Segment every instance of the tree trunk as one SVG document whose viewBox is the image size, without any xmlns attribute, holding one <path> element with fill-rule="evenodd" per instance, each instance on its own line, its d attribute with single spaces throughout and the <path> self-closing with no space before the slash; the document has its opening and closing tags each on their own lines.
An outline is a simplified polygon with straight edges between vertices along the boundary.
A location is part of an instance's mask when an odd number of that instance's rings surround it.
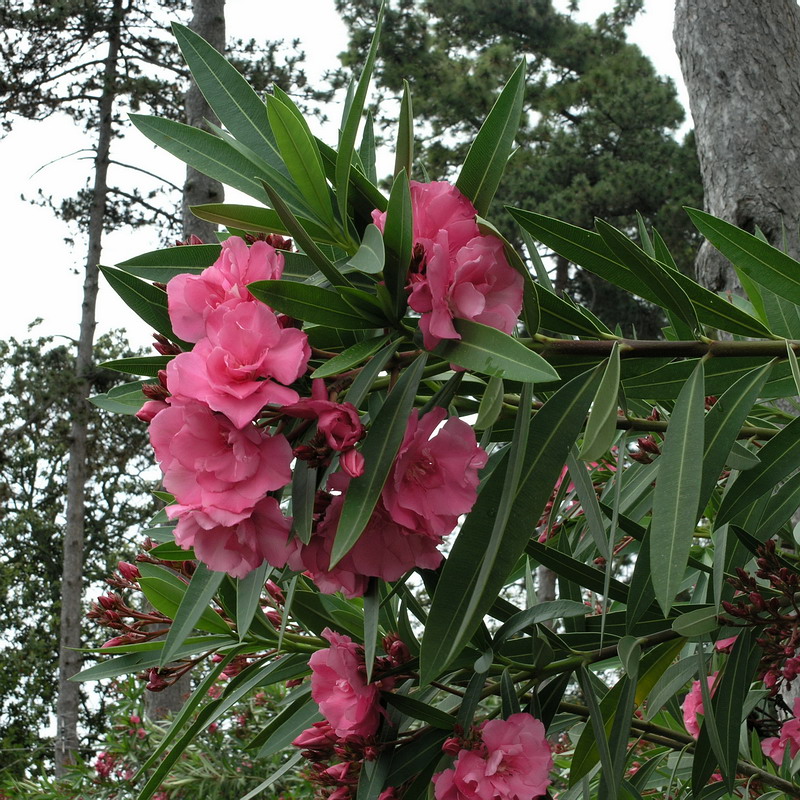
<svg viewBox="0 0 800 800">
<path fill-rule="evenodd" d="M 221 183 L 204 175 L 191 167 L 187 167 L 183 199 L 183 227 L 185 240 L 194 235 L 207 242 L 214 242 L 217 228 L 215 224 L 198 219 L 191 213 L 190 207 L 194 205 L 224 202 L 224 191 Z M 225 24 L 224 0 L 193 0 L 193 17 L 190 28 L 205 39 L 220 52 L 224 54 L 226 41 Z M 185 97 L 186 123 L 192 126 L 207 129 L 206 120 L 219 124 L 217 119 L 195 82 L 191 81 Z"/>
<path fill-rule="evenodd" d="M 800 257 L 800 193 L 796 190 L 800 182 L 800 12 L 796 0 L 757 0 L 745 3 L 735 0 L 676 0 L 674 37 L 689 97 L 708 212 L 751 232 L 759 227 L 772 244 L 787 250 L 794 258 Z M 736 291 L 741 288 L 726 259 L 707 243 L 701 248 L 697 261 L 698 281 L 714 291 Z"/>
<path fill-rule="evenodd" d="M 88 242 L 80 328 L 75 369 L 76 379 L 73 393 L 63 555 L 57 713 L 57 729 L 55 745 L 56 776 L 64 776 L 68 764 L 74 763 L 79 744 L 77 729 L 80 697 L 78 684 L 68 680 L 81 669 L 83 655 L 76 649 L 81 647 L 82 593 L 85 506 L 85 487 L 87 471 L 88 399 L 91 388 L 94 336 L 96 322 L 95 311 L 104 216 L 106 203 L 110 144 L 112 136 L 112 110 L 117 91 L 117 73 L 123 13 L 122 0 L 114 0 L 108 29 L 108 49 L 103 72 L 103 85 L 98 108 L 98 138 L 95 162 L 95 175 L 88 229 Z"/>
</svg>

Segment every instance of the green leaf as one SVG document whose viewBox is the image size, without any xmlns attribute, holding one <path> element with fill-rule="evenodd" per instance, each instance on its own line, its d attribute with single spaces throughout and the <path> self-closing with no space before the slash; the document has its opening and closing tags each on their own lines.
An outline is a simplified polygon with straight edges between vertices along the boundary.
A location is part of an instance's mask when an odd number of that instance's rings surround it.
<svg viewBox="0 0 800 800">
<path fill-rule="evenodd" d="M 247 634 L 256 614 L 261 612 L 260 598 L 271 568 L 269 563 L 265 562 L 260 566 L 254 569 L 246 576 L 236 581 L 236 628 L 240 641 Z"/>
<path fill-rule="evenodd" d="M 374 355 L 360 371 L 347 392 L 345 398 L 357 408 L 362 404 L 374 382 L 397 349 L 395 341 L 391 341 L 384 348 Z"/>
<path fill-rule="evenodd" d="M 539 284 L 534 284 L 540 311 L 540 327 L 546 330 L 580 336 L 596 337 L 600 334 L 608 332 L 605 326 L 600 327 L 580 312 L 580 310 L 552 292 L 544 288 Z"/>
<path fill-rule="evenodd" d="M 409 184 L 407 173 L 401 170 L 393 183 L 388 205 L 383 235 L 386 252 L 384 271 L 385 284 L 392 302 L 392 308 L 397 318 L 401 318 L 406 308 L 407 298 L 406 286 L 413 245 L 413 217 Z"/>
<path fill-rule="evenodd" d="M 800 305 L 800 263 L 778 249 L 733 225 L 697 209 L 685 208 L 688 214 L 699 231 L 727 258 L 740 270 L 757 283 L 796 305 Z"/>
<path fill-rule="evenodd" d="M 501 377 L 494 375 L 490 379 L 484 391 L 480 404 L 477 419 L 474 424 L 475 430 L 485 430 L 493 425 L 499 416 L 503 406 L 504 384 Z"/>
<path fill-rule="evenodd" d="M 215 203 L 190 207 L 192 213 L 201 219 L 228 227 L 234 227 L 257 233 L 276 233 L 288 236 L 289 231 L 281 218 L 274 209 L 237 204 Z M 315 242 L 332 245 L 337 244 L 337 239 L 331 232 L 318 223 L 299 215 L 298 221 Z M 205 245 L 196 247 L 209 247 Z"/>
<path fill-rule="evenodd" d="M 167 296 L 166 292 L 128 273 L 108 267 L 100 266 L 100 270 L 113 289 L 134 312 L 151 327 L 172 341 L 190 348 L 190 344 L 182 341 L 173 332 L 167 308 Z"/>
<path fill-rule="evenodd" d="M 222 581 L 225 573 L 212 571 L 202 562 L 198 562 L 194 573 L 177 610 L 172 616 L 173 622 L 167 635 L 164 649 L 162 653 L 162 664 L 167 664 L 174 658 L 174 654 L 195 626 L 212 615 L 216 618 L 217 623 L 227 631 L 228 625 L 209 609 L 208 605 Z"/>
<path fill-rule="evenodd" d="M 685 292 L 678 284 L 673 271 L 667 270 L 618 230 L 604 221 L 597 219 L 594 224 L 609 249 L 623 265 L 633 272 L 634 270 L 650 288 L 652 293 L 657 297 L 660 305 L 673 311 L 691 330 L 696 331 L 699 326 L 697 315 L 692 304 Z"/>
<path fill-rule="evenodd" d="M 303 196 L 312 212 L 333 232 L 338 227 L 334 217 L 330 194 L 320 153 L 307 124 L 278 98 L 267 95 L 267 109 L 268 119 L 284 162 L 290 174 Z"/>
<path fill-rule="evenodd" d="M 334 376 L 351 369 L 368 359 L 384 346 L 390 337 L 386 335 L 367 339 L 358 342 L 345 350 L 340 354 L 332 358 L 313 372 L 311 377 L 315 379 Z"/>
<path fill-rule="evenodd" d="M 212 134 L 172 120 L 144 115 L 130 114 L 129 118 L 136 128 L 155 144 L 201 172 L 264 203 L 268 203 L 268 197 L 256 176 L 263 173 L 262 169 L 230 144 Z"/>
<path fill-rule="evenodd" d="M 617 286 L 657 304 L 659 300 L 645 281 L 640 278 L 617 260 L 599 234 L 533 212 L 507 207 L 508 211 L 521 226 L 548 247 L 562 256 Z M 705 324 L 744 336 L 769 337 L 771 333 L 762 323 L 679 272 L 669 272 L 672 278 L 690 299 L 700 321 Z"/>
<path fill-rule="evenodd" d="M 146 280 L 166 283 L 175 275 L 187 273 L 198 274 L 218 260 L 222 247 L 217 244 L 205 244 L 203 245 L 186 245 L 169 247 L 165 249 L 148 252 L 116 264 L 118 269 Z"/>
<path fill-rule="evenodd" d="M 517 633 L 536 624 L 552 620 L 586 615 L 592 610 L 584 604 L 568 600 L 556 600 L 538 603 L 534 606 L 519 612 L 507 620 L 496 632 L 493 639 L 493 649 L 498 650 L 505 641 Z"/>
<path fill-rule="evenodd" d="M 133 357 L 104 362 L 98 365 L 99 367 L 129 374 L 145 376 L 156 378 L 161 370 L 165 370 L 172 356 L 145 356 L 143 357 Z"/>
<path fill-rule="evenodd" d="M 384 692 L 383 696 L 388 703 L 412 719 L 420 720 L 442 730 L 452 730 L 457 722 L 456 717 L 415 698 L 393 692 Z"/>
<path fill-rule="evenodd" d="M 782 429 L 759 450 L 760 464 L 739 475 L 723 499 L 715 523 L 717 527 L 731 520 L 755 500 L 769 492 L 777 485 L 800 467 L 800 417 L 794 419 Z"/>
<path fill-rule="evenodd" d="M 790 521 L 800 506 L 800 472 L 784 482 L 771 498 L 755 533 L 755 538 L 763 542 L 775 535 L 783 525 Z"/>
<path fill-rule="evenodd" d="M 252 790 L 242 797 L 241 800 L 254 800 L 259 797 L 263 797 L 262 793 L 286 774 L 291 773 L 302 759 L 302 753 L 298 752 L 292 756 L 268 777 Z"/>
<path fill-rule="evenodd" d="M 245 750 L 255 750 L 259 748 L 256 758 L 267 758 L 290 744 L 301 732 L 322 719 L 318 706 L 310 697 L 310 692 L 304 692 L 269 721 L 269 723 L 246 744 Z"/>
<path fill-rule="evenodd" d="M 248 288 L 254 296 L 275 310 L 306 322 L 344 330 L 356 330 L 374 328 L 374 322 L 363 318 L 336 292 L 312 285 L 278 280 L 266 280 L 249 284 Z"/>
<path fill-rule="evenodd" d="M 468 369 L 484 374 L 497 376 L 527 383 L 540 383 L 559 380 L 558 373 L 539 355 L 514 338 L 499 330 L 470 320 L 454 319 L 453 323 L 461 338 L 460 340 L 442 340 L 433 351 L 446 360 Z"/>
<path fill-rule="evenodd" d="M 368 110 L 365 119 L 361 143 L 358 150 L 364 169 L 364 175 L 372 184 L 377 184 L 376 159 L 376 151 L 374 131 L 374 124 L 372 112 Z"/>
<path fill-rule="evenodd" d="M 276 189 L 271 184 L 261 181 L 271 204 L 285 224 L 287 230 L 304 252 L 313 262 L 328 281 L 334 286 L 352 286 L 351 282 L 343 275 L 319 247 L 311 236 L 305 229 Z"/>
<path fill-rule="evenodd" d="M 387 327 L 390 323 L 379 300 L 375 295 L 360 289 L 348 287 L 339 287 L 337 291 L 346 304 L 362 316 L 365 320 L 373 323 L 373 327 Z"/>
<path fill-rule="evenodd" d="M 355 255 L 349 260 L 348 265 L 358 271 L 368 274 L 377 274 L 383 270 L 385 261 L 384 240 L 380 230 L 375 224 L 369 224 L 365 230 L 361 244 Z"/>
<path fill-rule="evenodd" d="M 719 626 L 717 619 L 719 613 L 715 605 L 699 608 L 692 611 L 681 614 L 672 624 L 672 629 L 677 633 L 686 638 L 701 636 L 716 630 Z"/>
<path fill-rule="evenodd" d="M 507 666 L 501 674 L 501 701 L 502 717 L 506 719 L 513 714 L 519 713 L 521 709 L 519 703 L 516 693 L 515 687 L 510 674 L 509 668 Z"/>
<path fill-rule="evenodd" d="M 376 58 L 384 11 L 384 4 L 382 3 L 378 13 L 375 30 L 365 62 L 364 67 L 343 123 L 339 139 L 339 147 L 335 162 L 335 184 L 339 213 L 342 220 L 348 220 L 349 191 L 351 176 L 351 169 L 356 138 Z"/>
<path fill-rule="evenodd" d="M 532 520 L 538 519 L 560 474 L 570 448 L 577 437 L 600 378 L 599 372 L 594 371 L 574 379 L 548 399 L 529 424 L 527 416 L 519 413 L 506 469 L 496 469 L 481 490 L 478 500 L 456 539 L 437 586 L 423 639 L 420 657 L 420 680 L 423 685 L 436 678 L 462 650 L 491 606 L 530 538 Z M 525 398 L 530 398 L 530 384 L 525 384 L 521 398 L 521 406 L 526 407 Z"/>
<path fill-rule="evenodd" d="M 403 93 L 401 101 L 395 155 L 394 176 L 398 176 L 403 169 L 411 177 L 414 151 L 414 141 L 412 99 L 408 82 L 404 78 L 403 83 Z"/>
<path fill-rule="evenodd" d="M 615 342 L 590 412 L 580 453 L 580 458 L 587 461 L 596 461 L 609 450 L 616 435 L 616 428 L 620 371 L 619 346 Z"/>
<path fill-rule="evenodd" d="M 593 736 L 592 741 L 597 750 L 602 767 L 602 773 L 604 777 L 608 775 L 605 796 L 610 798 L 618 796 L 616 781 L 616 773 L 612 759 L 608 738 L 616 709 L 616 704 L 605 703 L 606 709 L 605 715 L 598 702 L 589 672 L 586 666 L 581 666 L 578 673 L 578 677 L 585 701 L 589 709 L 589 719 Z M 569 771 L 571 786 L 577 779 L 577 770 L 573 769 Z M 618 693 L 627 678 L 623 678 L 618 684 Z M 603 699 L 610 699 L 610 693 Z M 578 754 L 576 749 L 575 758 L 576 762 Z M 585 773 L 583 769 L 579 772 Z"/>
<path fill-rule="evenodd" d="M 370 683 L 372 679 L 372 671 L 374 666 L 379 626 L 380 598 L 379 584 L 376 578 L 370 578 L 368 588 L 364 595 L 363 601 L 364 621 L 364 655 L 366 670 L 366 683 Z"/>
<path fill-rule="evenodd" d="M 479 215 L 485 216 L 504 172 L 519 126 L 523 104 L 525 85 L 525 63 L 523 59 L 498 97 L 471 146 L 455 185 L 474 205 Z"/>
<path fill-rule="evenodd" d="M 97 407 L 110 412 L 132 415 L 137 413 L 147 399 L 142 392 L 142 387 L 145 382 L 137 381 L 116 386 L 106 393 L 102 393 L 89 398 L 89 402 Z"/>
<path fill-rule="evenodd" d="M 703 470 L 704 424 L 704 366 L 701 360 L 679 395 L 669 422 L 669 428 L 659 460 L 659 471 L 654 494 L 650 541 L 650 562 L 659 567 L 652 572 L 652 581 L 658 603 L 667 615 L 682 581 L 697 521 L 697 511 Z"/>
<path fill-rule="evenodd" d="M 293 523 L 292 530 L 295 536 L 306 545 L 309 541 L 312 533 L 313 511 L 317 488 L 317 468 L 302 464 L 297 462 L 293 471 L 292 480 L 292 511 Z"/>
<path fill-rule="evenodd" d="M 369 521 L 402 442 L 427 356 L 423 354 L 407 367 L 390 393 L 372 424 L 361 449 L 365 464 L 364 474 L 352 480 L 348 487 L 331 555 L 331 568 L 355 545 Z"/>
<path fill-rule="evenodd" d="M 704 438 L 703 467 L 698 504 L 698 518 L 702 513 L 714 489 L 734 443 L 765 383 L 773 365 L 769 363 L 749 372 L 741 378 L 723 394 L 718 399 L 706 416 Z"/>
</svg>

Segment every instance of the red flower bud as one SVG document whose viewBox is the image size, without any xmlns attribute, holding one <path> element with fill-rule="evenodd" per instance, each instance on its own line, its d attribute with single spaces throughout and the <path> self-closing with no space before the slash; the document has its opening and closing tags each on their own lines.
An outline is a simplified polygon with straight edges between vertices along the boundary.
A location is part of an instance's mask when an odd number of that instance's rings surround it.
<svg viewBox="0 0 800 800">
<path fill-rule="evenodd" d="M 125 580 L 132 582 L 137 581 L 140 576 L 140 571 L 135 565 L 121 560 L 118 564 L 118 568 L 120 573 Z"/>
</svg>

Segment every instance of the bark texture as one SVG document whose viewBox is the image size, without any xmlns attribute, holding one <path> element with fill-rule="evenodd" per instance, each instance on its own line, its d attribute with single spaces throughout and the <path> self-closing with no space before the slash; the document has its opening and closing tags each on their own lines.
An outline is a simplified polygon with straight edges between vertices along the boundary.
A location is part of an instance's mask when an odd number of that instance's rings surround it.
<svg viewBox="0 0 800 800">
<path fill-rule="evenodd" d="M 800 257 L 800 193 L 797 188 L 800 183 L 800 8 L 795 0 L 676 0 L 674 37 L 690 102 L 704 187 L 706 211 L 751 232 L 758 226 L 772 244 L 786 250 L 795 258 Z M 698 281 L 714 291 L 736 291 L 741 289 L 727 260 L 706 242 L 701 249 L 696 263 Z"/>
<path fill-rule="evenodd" d="M 224 202 L 224 191 L 221 183 L 204 175 L 191 167 L 187 167 L 186 180 L 184 185 L 183 208 L 183 220 L 184 238 L 194 235 L 207 242 L 215 242 L 216 225 L 199 219 L 191 213 L 190 207 L 194 205 Z M 192 0 L 193 18 L 189 27 L 201 36 L 220 52 L 224 53 L 226 41 L 224 0 Z M 208 130 L 206 120 L 219 124 L 217 119 L 195 82 L 191 81 L 185 97 L 186 124 Z"/>
<path fill-rule="evenodd" d="M 96 318 L 95 314 L 103 225 L 108 189 L 107 178 L 113 119 L 113 106 L 117 93 L 118 65 L 122 22 L 124 13 L 122 0 L 114 0 L 108 31 L 108 49 L 103 71 L 103 82 L 98 111 L 98 137 L 95 161 L 95 173 L 88 229 L 88 241 L 79 338 L 75 365 L 76 378 L 72 399 L 72 412 L 63 551 L 56 738 L 55 743 L 55 767 L 57 776 L 63 776 L 68 765 L 74 762 L 79 746 L 77 727 L 80 701 L 79 684 L 68 680 L 82 667 L 82 654 L 76 650 L 81 647 L 85 494 L 87 476 L 88 398 L 90 393 Z"/>
</svg>

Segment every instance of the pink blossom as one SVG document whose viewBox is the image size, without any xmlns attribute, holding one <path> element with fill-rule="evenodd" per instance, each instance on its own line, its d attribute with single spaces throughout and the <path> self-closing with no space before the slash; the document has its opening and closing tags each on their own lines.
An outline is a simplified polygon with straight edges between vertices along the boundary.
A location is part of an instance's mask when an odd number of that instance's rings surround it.
<svg viewBox="0 0 800 800">
<path fill-rule="evenodd" d="M 317 420 L 317 430 L 324 436 L 328 446 L 337 451 L 343 451 L 351 448 L 360 441 L 365 431 L 357 410 L 350 402 L 338 403 L 328 400 L 323 379 L 315 379 L 312 383 L 312 397 L 302 399 L 292 405 L 285 406 L 281 409 L 282 413 L 292 417 Z"/>
<path fill-rule="evenodd" d="M 265 242 L 257 241 L 249 249 L 241 237 L 230 237 L 222 245 L 221 253 L 217 261 L 199 275 L 181 274 L 171 279 L 167 285 L 168 309 L 174 332 L 184 341 L 197 342 L 206 335 L 205 327 L 207 317 L 220 304 L 230 301 L 254 301 L 253 295 L 246 289 L 247 284 L 257 281 L 281 278 L 284 265 L 283 255 Z"/>
<path fill-rule="evenodd" d="M 175 518 L 190 510 L 200 510 L 218 525 L 232 526 L 249 516 L 257 504 L 267 492 L 283 487 L 291 480 L 291 447 L 282 435 L 270 436 L 254 426 L 239 430 L 225 417 L 198 403 L 176 403 L 160 413 L 150 424 L 150 439 L 163 472 L 165 488 L 175 496 L 178 505 L 169 506 L 168 514 Z"/>
<path fill-rule="evenodd" d="M 715 644 L 715 649 L 720 652 L 730 653 L 733 646 L 735 642 L 739 635 L 735 635 L 724 639 L 717 640 Z"/>
<path fill-rule="evenodd" d="M 225 572 L 236 578 L 243 578 L 265 561 L 275 567 L 284 567 L 289 553 L 289 536 L 291 528 L 291 520 L 284 517 L 274 497 L 264 497 L 255 506 L 248 517 L 230 526 L 221 525 L 206 513 L 198 510 L 189 511 L 179 516 L 174 533 L 177 544 L 186 549 L 192 547 L 197 558 L 214 571 Z"/>
<path fill-rule="evenodd" d="M 444 181 L 422 183 L 411 180 L 410 190 L 413 220 L 413 241 L 422 245 L 427 254 L 433 241 L 441 231 L 446 231 L 448 236 L 448 245 L 453 254 L 471 239 L 480 233 L 475 218 L 477 212 L 472 203 L 453 185 Z M 372 211 L 373 222 L 383 232 L 385 224 L 386 212 Z"/>
<path fill-rule="evenodd" d="M 441 231 L 432 243 L 424 274 L 413 276 L 409 306 L 422 314 L 420 321 L 424 347 L 432 350 L 443 339 L 461 339 L 453 324 L 453 318 L 472 320 L 508 333 L 513 331 L 522 306 L 523 288 L 523 277 L 508 264 L 501 241 L 497 237 L 480 235 L 473 238 L 452 256 L 447 232 Z"/>
<path fill-rule="evenodd" d="M 410 415 L 405 435 L 392 470 L 382 493 L 384 504 L 393 521 L 406 528 L 437 538 L 452 533 L 460 515 L 470 511 L 477 499 L 478 470 L 485 466 L 488 456 L 477 444 L 475 433 L 470 426 L 456 417 L 447 418 L 446 409 L 436 407 L 419 419 L 417 409 Z M 446 418 L 445 424 L 433 435 L 437 428 Z"/>
<path fill-rule="evenodd" d="M 334 745 L 338 744 L 338 738 L 327 719 L 313 723 L 312 727 L 305 730 L 293 740 L 292 745 L 303 750 L 314 751 L 316 757 L 332 753 Z"/>
<path fill-rule="evenodd" d="M 790 758 L 794 759 L 800 750 L 800 698 L 794 699 L 793 711 L 794 717 L 783 724 L 780 730 L 779 737 L 771 737 L 762 741 L 762 750 L 764 754 L 772 759 L 776 764 L 782 765 L 785 751 L 788 745 Z"/>
<path fill-rule="evenodd" d="M 433 776 L 436 800 L 530 800 L 544 794 L 550 783 L 549 774 L 553 765 L 550 747 L 546 739 L 543 723 L 528 714 L 516 713 L 504 720 L 497 719 L 484 723 L 480 728 L 482 743 L 476 750 L 461 750 L 451 768 Z"/>
<path fill-rule="evenodd" d="M 697 738 L 700 732 L 700 727 L 697 718 L 698 714 L 704 714 L 702 691 L 700 681 L 694 681 L 690 690 L 687 694 L 682 705 L 684 724 L 688 733 Z M 713 696 L 714 690 L 714 686 L 718 673 L 716 672 L 711 676 L 706 677 L 708 687 Z"/>
<path fill-rule="evenodd" d="M 271 310 L 261 303 L 225 303 L 208 315 L 206 326 L 208 336 L 200 341 L 191 352 L 182 353 L 171 360 L 167 368 L 168 386 L 174 397 L 191 399 L 206 403 L 209 407 L 226 415 L 240 428 L 247 426 L 265 405 L 272 403 L 280 405 L 298 402 L 298 393 L 287 387 L 305 372 L 310 354 L 306 333 L 294 328 L 282 328 Z"/>
<path fill-rule="evenodd" d="M 359 477 L 364 473 L 365 461 L 363 455 L 358 451 L 351 448 L 340 455 L 340 467 L 347 475 L 353 478 Z"/>
<path fill-rule="evenodd" d="M 359 648 L 349 637 L 326 628 L 321 635 L 330 642 L 331 647 L 314 652 L 308 662 L 311 669 L 311 694 L 336 735 L 340 737 L 358 736 L 365 737 L 373 735 L 377 730 L 381 716 L 379 703 L 380 689 L 377 683 L 366 684 L 363 654 L 359 652 Z"/>
<path fill-rule="evenodd" d="M 434 569 L 442 562 L 442 556 L 437 547 L 441 540 L 403 527 L 392 519 L 380 500 L 362 535 L 354 546 L 334 567 L 330 569 L 330 558 L 345 495 L 338 495 L 333 499 L 307 546 L 295 539 L 295 549 L 287 562 L 293 570 L 306 572 L 323 593 L 341 592 L 350 598 L 364 595 L 371 576 L 392 582 L 416 567 Z"/>
</svg>

